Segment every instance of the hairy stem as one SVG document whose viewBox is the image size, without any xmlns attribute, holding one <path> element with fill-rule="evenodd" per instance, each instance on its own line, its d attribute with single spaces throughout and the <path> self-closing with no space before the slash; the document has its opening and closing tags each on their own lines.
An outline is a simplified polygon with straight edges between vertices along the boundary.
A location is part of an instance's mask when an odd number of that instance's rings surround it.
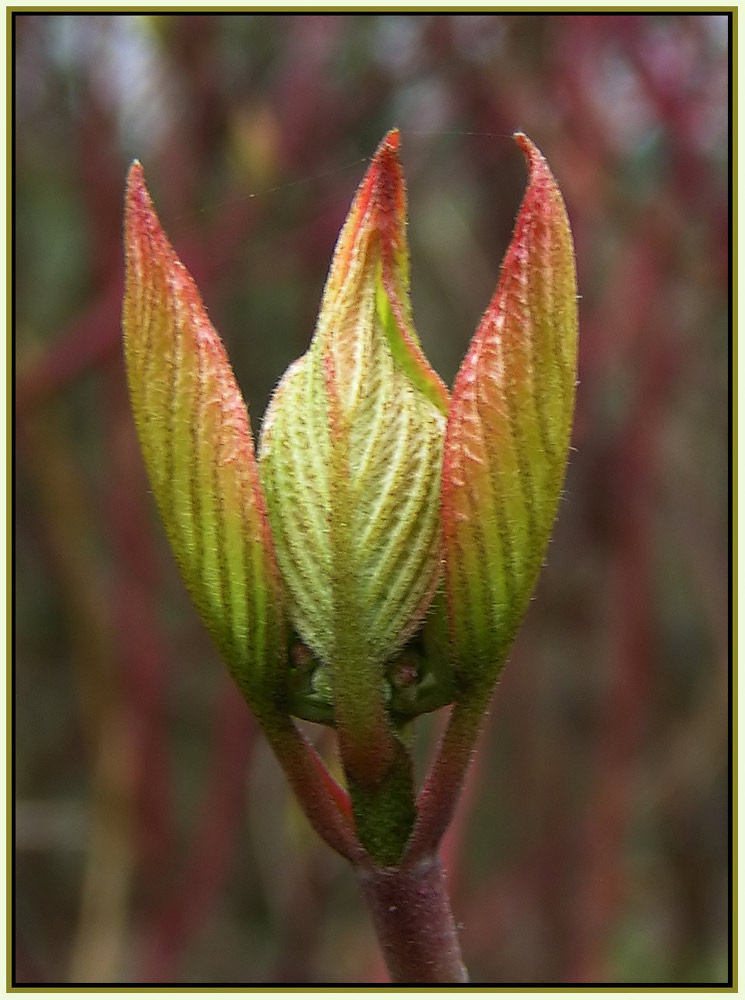
<svg viewBox="0 0 745 1000">
<path fill-rule="evenodd" d="M 310 823 L 322 839 L 333 849 L 355 865 L 365 855 L 355 835 L 351 807 L 347 793 L 339 787 L 330 775 L 314 749 L 299 732 L 290 717 L 267 711 L 260 715 L 260 724 L 284 771 L 299 803 Z"/>
<path fill-rule="evenodd" d="M 362 892 L 371 913 L 378 938 L 392 981 L 398 983 L 468 983 L 468 973 L 463 963 L 455 925 L 445 884 L 445 875 L 439 857 L 431 856 L 414 864 L 395 868 L 357 867 L 356 872 Z"/>
<path fill-rule="evenodd" d="M 451 820 L 471 762 L 483 723 L 484 714 L 489 700 L 489 690 L 472 690 L 469 699 L 453 707 L 447 728 L 441 740 L 435 761 L 419 797 L 417 805 L 417 819 L 404 856 L 404 863 L 414 865 L 418 859 L 427 857 L 436 850 Z"/>
</svg>

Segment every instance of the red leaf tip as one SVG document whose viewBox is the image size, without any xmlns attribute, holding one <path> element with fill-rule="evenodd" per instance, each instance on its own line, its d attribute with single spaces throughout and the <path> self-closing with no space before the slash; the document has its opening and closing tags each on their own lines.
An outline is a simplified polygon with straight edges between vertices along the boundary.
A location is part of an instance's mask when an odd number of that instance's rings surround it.
<svg viewBox="0 0 745 1000">
<path fill-rule="evenodd" d="M 139 160 L 134 159 L 127 174 L 125 196 L 125 241 L 128 245 L 131 239 L 140 237 L 145 230 L 160 232 L 160 226 L 146 184 L 143 167 Z"/>
<path fill-rule="evenodd" d="M 525 156 L 531 173 L 535 171 L 538 167 L 543 167 L 547 173 L 548 167 L 544 157 L 535 144 L 523 132 L 514 132 L 513 138 Z"/>
<path fill-rule="evenodd" d="M 136 158 L 131 164 L 128 171 L 126 181 L 126 190 L 128 197 L 135 191 L 144 187 L 145 185 L 144 171 L 141 162 Z"/>
<path fill-rule="evenodd" d="M 397 127 L 390 130 L 381 144 L 381 146 L 393 152 L 397 152 L 400 144 L 400 132 Z"/>
</svg>

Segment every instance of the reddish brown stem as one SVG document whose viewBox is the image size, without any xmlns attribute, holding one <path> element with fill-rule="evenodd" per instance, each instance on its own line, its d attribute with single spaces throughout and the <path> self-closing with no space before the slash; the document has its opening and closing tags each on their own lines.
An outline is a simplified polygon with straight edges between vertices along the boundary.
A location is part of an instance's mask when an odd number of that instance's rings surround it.
<svg viewBox="0 0 745 1000">
<path fill-rule="evenodd" d="M 436 758 L 418 800 L 415 826 L 406 851 L 405 858 L 406 864 L 414 864 L 417 859 L 425 858 L 436 851 L 452 819 L 477 743 L 489 698 L 484 692 L 473 692 L 468 702 L 454 705 L 446 730 L 441 739 Z"/>
<path fill-rule="evenodd" d="M 275 753 L 300 805 L 309 821 L 321 838 L 333 849 L 354 864 L 359 862 L 364 853 L 358 841 L 354 830 L 350 803 L 347 794 L 331 777 L 315 750 L 302 735 L 288 716 L 267 712 L 258 717 L 260 724 Z"/>
<path fill-rule="evenodd" d="M 439 858 L 433 855 L 414 864 L 395 868 L 357 867 L 356 872 L 363 895 L 371 913 L 380 944 L 392 981 L 398 983 L 468 983 L 468 974 L 464 965 L 445 883 L 445 873 Z"/>
</svg>

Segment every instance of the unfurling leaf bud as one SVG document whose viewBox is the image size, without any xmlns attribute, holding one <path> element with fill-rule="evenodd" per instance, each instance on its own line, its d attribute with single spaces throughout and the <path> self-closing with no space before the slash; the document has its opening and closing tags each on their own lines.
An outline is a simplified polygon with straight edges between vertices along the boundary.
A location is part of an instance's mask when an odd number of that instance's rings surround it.
<svg viewBox="0 0 745 1000">
<path fill-rule="evenodd" d="M 247 699 L 257 713 L 280 697 L 284 665 L 284 629 L 279 594 L 279 577 L 256 463 L 248 414 L 221 341 L 210 322 L 194 282 L 168 242 L 152 206 L 140 164 L 135 161 L 128 175 L 125 220 L 126 274 L 123 325 L 128 380 L 134 416 L 152 487 L 171 545 L 194 603 Z"/>
<path fill-rule="evenodd" d="M 351 208 L 333 258 L 315 332 L 308 352 L 287 371 L 276 391 L 261 428 L 260 466 L 280 568 L 287 591 L 290 618 L 301 637 L 329 670 L 336 722 L 348 739 L 359 747 L 357 770 L 364 771 L 377 746 L 382 753 L 372 767 L 385 769 L 393 750 L 387 733 L 385 666 L 421 623 L 440 575 L 440 470 L 448 392 L 425 359 L 410 320 L 405 190 L 397 155 L 398 133 L 392 131 L 379 147 Z"/>
<path fill-rule="evenodd" d="M 447 597 L 456 673 L 461 683 L 492 687 L 498 670 L 503 665 L 537 579 L 555 517 L 566 467 L 574 406 L 577 347 L 577 301 L 573 244 L 563 200 L 545 159 L 525 135 L 515 136 L 529 163 L 529 182 L 502 269 L 498 287 L 475 335 L 454 385 L 444 451 L 442 507 Z"/>
<path fill-rule="evenodd" d="M 486 702 L 527 607 L 553 526 L 567 460 L 576 382 L 577 312 L 573 247 L 563 200 L 544 158 L 523 134 L 515 136 L 529 163 L 529 182 L 496 290 L 457 377 L 452 396 L 426 360 L 414 328 L 410 303 L 405 184 L 398 156 L 399 134 L 393 129 L 377 149 L 338 240 L 310 347 L 282 376 L 262 424 L 257 466 L 247 413 L 222 343 L 209 321 L 198 291 L 161 230 L 137 162 L 128 177 L 125 227 L 126 285 L 123 319 L 128 380 L 141 447 L 168 537 L 197 608 L 274 747 L 312 823 L 334 848 L 357 862 L 363 854 L 384 866 L 437 847 L 474 744 Z M 435 763 L 417 806 L 403 730 L 408 719 L 451 703 L 454 707 Z M 291 714 L 335 726 L 349 795 L 338 787 L 296 730 Z"/>
</svg>

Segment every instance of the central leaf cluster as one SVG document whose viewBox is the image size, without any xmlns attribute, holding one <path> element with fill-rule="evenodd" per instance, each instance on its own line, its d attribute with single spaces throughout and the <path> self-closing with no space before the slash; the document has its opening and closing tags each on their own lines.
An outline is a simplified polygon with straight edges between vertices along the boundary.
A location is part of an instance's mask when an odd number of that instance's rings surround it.
<svg viewBox="0 0 745 1000">
<path fill-rule="evenodd" d="M 394 320 L 382 283 L 379 251 L 374 245 L 364 254 L 354 255 L 342 286 L 326 295 L 310 350 L 286 372 L 276 391 L 264 419 L 259 452 L 261 472 L 281 574 L 286 585 L 290 617 L 300 637 L 324 665 L 351 657 L 382 665 L 396 654 L 422 621 L 440 575 L 440 488 L 445 419 L 436 406 L 416 387 L 393 355 L 387 326 Z"/>
</svg>

